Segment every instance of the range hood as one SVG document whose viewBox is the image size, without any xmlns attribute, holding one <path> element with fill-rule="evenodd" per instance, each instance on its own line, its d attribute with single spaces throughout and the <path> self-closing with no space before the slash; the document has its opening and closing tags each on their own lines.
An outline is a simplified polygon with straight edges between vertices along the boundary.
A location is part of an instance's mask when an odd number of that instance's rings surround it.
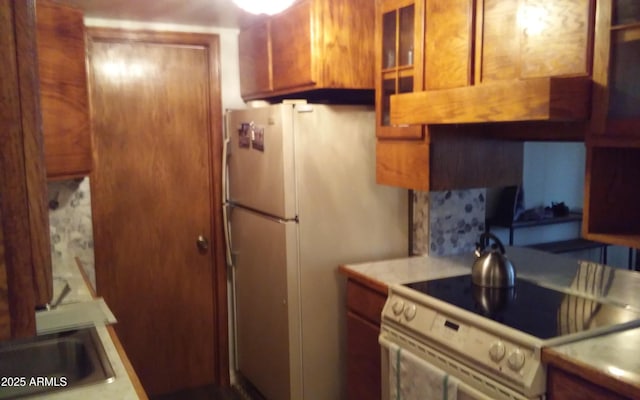
<svg viewBox="0 0 640 400">
<path fill-rule="evenodd" d="M 498 81 L 470 86 L 439 90 L 432 90 L 401 94 L 391 96 L 390 104 L 391 108 L 390 113 L 391 123 L 395 125 L 483 123 L 499 122 L 538 121 L 584 121 L 588 119 L 591 106 L 590 98 L 592 82 L 590 77 L 545 77 L 539 78 Z"/>
</svg>

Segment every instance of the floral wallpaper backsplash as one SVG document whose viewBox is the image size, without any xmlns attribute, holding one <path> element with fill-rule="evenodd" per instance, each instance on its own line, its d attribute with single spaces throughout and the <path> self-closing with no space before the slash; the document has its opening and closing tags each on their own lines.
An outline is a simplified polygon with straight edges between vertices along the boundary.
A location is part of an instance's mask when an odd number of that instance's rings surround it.
<svg viewBox="0 0 640 400">
<path fill-rule="evenodd" d="M 485 229 L 486 201 L 486 189 L 469 189 L 438 192 L 414 192 L 413 205 L 413 254 L 428 254 L 440 256 L 472 252 L 475 248 L 475 244 L 479 236 Z"/>
<path fill-rule="evenodd" d="M 89 177 L 79 180 L 48 182 L 49 217 L 51 249 L 52 260 L 54 271 L 59 263 L 75 263 L 75 256 L 80 259 L 95 289 L 95 269 L 93 235 Z"/>
</svg>

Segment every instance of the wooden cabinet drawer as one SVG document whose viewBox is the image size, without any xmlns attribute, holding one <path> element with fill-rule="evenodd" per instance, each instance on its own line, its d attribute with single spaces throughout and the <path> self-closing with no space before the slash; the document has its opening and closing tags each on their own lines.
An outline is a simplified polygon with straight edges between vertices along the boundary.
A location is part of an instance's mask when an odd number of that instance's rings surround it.
<svg viewBox="0 0 640 400">
<path fill-rule="evenodd" d="M 379 326 L 381 321 L 381 315 L 382 309 L 386 300 L 386 296 L 378 292 L 368 288 L 363 285 L 353 281 L 349 280 L 347 284 L 347 306 L 348 310 L 358 315 Z"/>
</svg>

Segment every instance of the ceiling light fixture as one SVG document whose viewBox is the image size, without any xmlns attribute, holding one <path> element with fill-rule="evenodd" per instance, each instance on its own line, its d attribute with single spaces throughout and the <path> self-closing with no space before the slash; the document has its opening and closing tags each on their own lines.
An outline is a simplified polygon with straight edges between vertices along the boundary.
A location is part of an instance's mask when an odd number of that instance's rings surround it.
<svg viewBox="0 0 640 400">
<path fill-rule="evenodd" d="M 292 5 L 295 0 L 232 0 L 237 6 L 246 11 L 253 14 L 262 14 L 273 15 L 279 13 L 283 11 L 287 8 Z"/>
</svg>

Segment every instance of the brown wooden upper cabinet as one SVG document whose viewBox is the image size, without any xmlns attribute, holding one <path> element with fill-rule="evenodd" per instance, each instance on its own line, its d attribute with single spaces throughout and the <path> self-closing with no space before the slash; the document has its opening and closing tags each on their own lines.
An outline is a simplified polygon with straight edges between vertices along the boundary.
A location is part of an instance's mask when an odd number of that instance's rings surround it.
<svg viewBox="0 0 640 400">
<path fill-rule="evenodd" d="M 390 121 L 390 97 L 395 94 L 412 92 L 421 90 L 423 77 L 422 52 L 424 33 L 423 1 L 407 0 L 379 1 L 376 16 L 376 46 L 380 47 L 376 51 L 376 96 L 377 134 L 378 138 L 408 139 L 422 139 L 424 134 L 423 126 L 418 125 L 409 126 L 392 125 Z"/>
<path fill-rule="evenodd" d="M 640 109 L 640 82 L 637 78 L 637 73 L 640 69 L 640 2 L 633 0 L 597 0 L 594 60 L 594 94 L 592 116 L 587 143 L 587 163 L 585 189 L 585 209 L 582 230 L 585 238 L 612 244 L 640 248 L 640 210 L 637 206 L 640 202 Z"/>
<path fill-rule="evenodd" d="M 51 179 L 63 179 L 87 176 L 93 167 L 92 148 L 92 141 L 89 118 L 89 109 L 85 55 L 85 45 L 83 15 L 81 10 L 46 0 L 38 0 L 36 4 L 37 38 L 37 53 L 39 69 L 42 127 L 44 139 L 46 176 Z"/>
<path fill-rule="evenodd" d="M 270 21 L 264 18 L 240 31 L 238 38 L 241 94 L 246 99 L 254 95 L 258 95 L 262 93 L 270 93 L 273 89 L 271 77 L 271 72 L 269 31 Z"/>
<path fill-rule="evenodd" d="M 377 183 L 426 191 L 494 186 L 507 186 L 521 183 L 523 150 L 522 143 L 483 138 L 488 134 L 484 127 L 427 126 L 421 122 L 397 123 L 393 121 L 394 108 L 393 99 L 408 94 L 425 92 L 445 93 L 449 90 L 466 89 L 474 83 L 474 59 L 476 13 L 475 0 L 377 0 L 376 5 L 376 135 L 376 177 Z M 423 103 L 414 111 L 418 113 L 431 108 L 431 103 Z"/>
<path fill-rule="evenodd" d="M 590 112 L 591 56 L 593 48 L 593 19 L 596 0 L 424 0 L 424 49 L 422 54 L 424 67 L 423 87 L 410 93 L 391 96 L 391 124 L 430 124 L 535 121 L 564 121 L 587 120 Z"/>
<path fill-rule="evenodd" d="M 320 89 L 374 89 L 374 39 L 374 3 L 370 0 L 301 0 L 285 11 L 272 17 L 265 17 L 242 29 L 239 35 L 239 50 L 241 94 L 244 100 L 266 99 L 272 97 Z"/>
</svg>

